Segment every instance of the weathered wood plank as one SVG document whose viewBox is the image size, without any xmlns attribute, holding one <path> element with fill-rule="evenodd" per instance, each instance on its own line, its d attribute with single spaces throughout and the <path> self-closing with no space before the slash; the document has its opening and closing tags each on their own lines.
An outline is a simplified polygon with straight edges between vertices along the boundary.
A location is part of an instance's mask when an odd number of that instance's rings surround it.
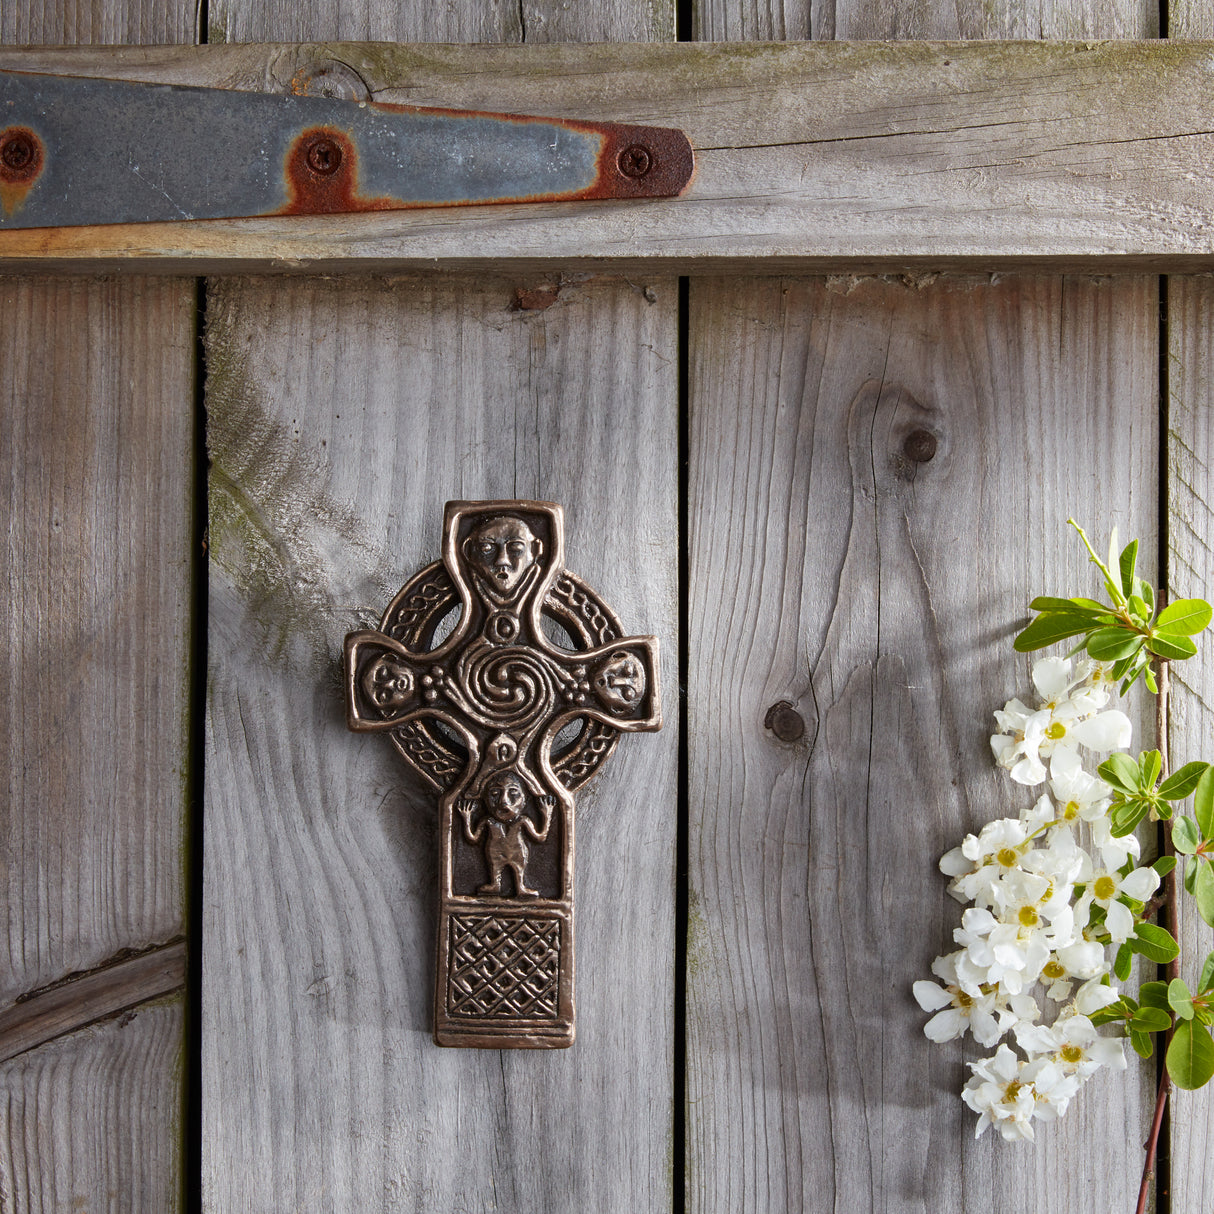
<svg viewBox="0 0 1214 1214">
<path fill-rule="evenodd" d="M 958 1099 L 964 1051 L 928 1044 L 909 986 L 949 944 L 960 910 L 945 894 L 935 860 L 967 830 L 1022 804 L 992 768 L 987 740 L 993 708 L 1027 687 L 1029 663 L 1012 655 L 1010 640 L 1029 594 L 1086 581 L 1084 563 L 1063 526 L 1067 514 L 1141 536 L 1149 553 L 1156 537 L 1156 281 L 1108 280 L 1014 277 L 902 284 L 846 279 L 697 283 L 692 295 L 689 766 L 691 919 L 688 994 L 688 1197 L 692 1211 L 1132 1209 L 1151 1076 L 1106 1076 L 1027 1152 L 972 1138 L 974 1120 Z M 785 744 L 763 726 L 770 705 L 788 699 L 805 718 L 805 737 Z M 938 440 L 931 462 L 914 463 L 903 444 L 918 429 Z"/>
<path fill-rule="evenodd" d="M 949 4 L 898 0 L 812 0 L 808 4 L 779 0 L 701 0 L 696 6 L 696 37 L 704 41 L 794 39 L 843 40 L 886 39 L 1045 39 L 1138 38 L 1158 36 L 1158 9 L 1150 0 L 1033 0 L 1027 3 L 990 3 L 979 0 L 961 0 Z"/>
<path fill-rule="evenodd" d="M 1214 279 L 1182 275 L 1168 280 L 1168 581 L 1173 597 L 1209 597 L 1214 589 L 1214 522 L 1209 504 L 1214 498 L 1211 462 L 1214 457 L 1214 435 L 1210 421 L 1214 398 Z M 1171 1137 L 1173 1210 L 1185 1213 L 1209 1210 L 1214 1202 L 1214 1129 L 1210 1123 L 1211 1095 L 1208 1089 L 1194 1093 L 1174 1092 Z M 1196 659 L 1173 667 L 1169 740 L 1174 763 L 1214 756 L 1214 655 L 1206 639 Z M 1184 979 L 1194 985 L 1206 955 L 1214 946 L 1214 933 L 1199 917 L 1189 898 L 1182 894 L 1180 925 Z"/>
<path fill-rule="evenodd" d="M 176 279 L 0 280 L 0 466 L 5 558 L 4 695 L 0 700 L 0 784 L 5 790 L 0 895 L 5 921 L 0 1004 L 118 955 L 179 936 L 184 931 L 183 846 L 189 781 L 186 768 L 192 448 L 193 284 Z M 44 1080 L 29 1066 L 6 1070 L 8 1151 L 0 1162 L 0 1193 L 26 1194 L 12 1209 L 65 1209 L 62 1193 L 149 1195 L 122 1208 L 160 1212 L 173 1208 L 178 1181 L 178 1111 L 175 1103 L 123 1103 L 127 1088 L 179 1085 L 180 1017 L 157 1028 L 157 1040 L 176 1031 L 171 1050 L 143 1057 L 140 1049 L 89 1059 L 95 1038 L 77 1038 L 72 1066 L 88 1076 L 72 1106 L 72 1067 L 58 1065 L 46 1094 L 21 1084 Z M 104 986 L 77 993 L 73 1024 L 111 1011 Z M 25 1117 L 47 1112 L 50 1099 L 65 1125 L 41 1130 Z M 89 1121 L 109 1102 L 105 1126 L 88 1130 Z"/>
<path fill-rule="evenodd" d="M 0 702 L 0 760 L 5 798 L 0 894 L 6 922 L 0 977 L 0 1002 L 101 964 L 118 953 L 170 940 L 184 932 L 182 848 L 189 780 L 186 769 L 192 453 L 193 285 L 176 279 L 34 280 L 0 280 L 0 478 L 7 549 L 3 600 L 5 693 Z"/>
<path fill-rule="evenodd" d="M 674 5 L 643 0 L 603 0 L 573 5 L 561 0 L 516 0 L 512 3 L 434 5 L 426 17 L 424 30 L 411 30 L 428 41 L 459 43 L 535 43 L 653 40 L 669 40 L 674 38 Z M 226 0 L 211 7 L 209 43 L 246 43 L 272 38 L 290 41 L 340 40 L 353 41 L 391 41 L 403 37 L 401 6 L 386 0 L 356 0 L 339 4 L 302 6 L 283 0 L 254 4 Z"/>
<path fill-rule="evenodd" d="M 0 44 L 105 45 L 148 42 L 169 44 L 194 42 L 198 9 L 193 0 L 86 0 L 77 3 L 67 0 L 8 0 L 0 13 Z"/>
<path fill-rule="evenodd" d="M 133 1214 L 162 1214 L 179 1208 L 182 1184 L 179 1144 L 182 1097 L 183 998 L 178 996 L 130 1010 L 118 1017 L 54 1041 L 0 1065 L 0 1202 L 4 1209 L 25 1214 L 62 1214 L 66 1211 L 129 1211 Z"/>
<path fill-rule="evenodd" d="M 184 929 L 184 891 L 191 514 L 194 288 L 188 280 L 0 280 L 0 529 L 6 537 L 4 694 L 0 701 L 0 786 L 6 795 L 0 830 L 0 889 L 5 945 L 0 961 L 0 1048 L 13 1059 L 0 1066 L 0 1206 L 16 1211 L 115 1209 L 164 1214 L 181 1204 L 182 997 L 65 1037 L 73 1028 L 182 985 L 181 944 L 89 973 L 123 955 L 179 937 Z M 174 0 L 76 3 L 0 3 L 0 42 L 190 41 L 195 5 Z"/>
<path fill-rule="evenodd" d="M 263 79 L 285 56 L 311 54 L 348 65 L 379 100 L 620 119 L 680 126 L 698 149 L 698 175 L 682 200 L 641 203 L 576 203 L 372 213 L 348 217 L 272 219 L 0 233 L 0 265 L 301 269 L 607 266 L 633 269 L 659 260 L 667 270 L 696 271 L 745 267 L 860 270 L 873 267 L 1059 265 L 1126 269 L 1165 265 L 1201 268 L 1214 264 L 1211 130 L 1205 103 L 1210 48 L 1203 44 L 1147 42 L 1059 43 L 844 43 L 467 47 L 444 45 L 329 44 L 289 52 L 280 47 L 214 47 L 185 52 L 61 52 L 0 58 L 0 65 L 220 84 Z"/>
<path fill-rule="evenodd" d="M 518 281 L 427 278 L 327 282 L 240 280 L 215 285 L 208 310 L 212 589 L 204 948 L 204 1202 L 207 1210 L 356 1209 L 656 1209 L 669 1203 L 672 1100 L 673 883 L 676 725 L 676 567 L 677 332 L 673 282 L 569 281 L 545 310 L 511 310 Z M 436 801 L 381 739 L 348 734 L 336 666 L 344 633 L 378 615 L 408 574 L 436 557 L 445 498 L 546 497 L 566 506 L 568 565 L 609 596 L 623 621 L 664 638 L 668 728 L 655 738 L 625 739 L 610 767 L 578 798 L 578 1042 L 569 1052 L 438 1050 L 429 1039 L 437 884 Z"/>
</svg>

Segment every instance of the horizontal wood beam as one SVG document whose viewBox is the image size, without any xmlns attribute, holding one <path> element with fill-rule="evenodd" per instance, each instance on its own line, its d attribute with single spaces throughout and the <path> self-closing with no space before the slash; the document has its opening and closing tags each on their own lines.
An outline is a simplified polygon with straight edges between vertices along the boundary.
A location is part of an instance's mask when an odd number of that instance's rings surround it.
<svg viewBox="0 0 1214 1214">
<path fill-rule="evenodd" d="M 567 269 L 697 273 L 736 270 L 871 272 L 1047 267 L 1116 270 L 1214 268 L 1214 43 L 1102 42 L 655 44 L 468 46 L 428 44 L 275 44 L 178 48 L 0 48 L 0 68 L 276 91 L 335 82 L 342 93 L 376 100 L 671 125 L 685 129 L 697 151 L 697 177 L 680 200 L 487 206 L 316 218 L 284 218 L 0 232 L 0 270 L 157 270 L 195 273 L 436 269 Z"/>
<path fill-rule="evenodd" d="M 128 1009 L 185 988 L 187 956 L 185 941 L 178 940 L 69 978 L 30 995 L 0 1011 L 0 1063 L 51 1040 Z"/>
</svg>

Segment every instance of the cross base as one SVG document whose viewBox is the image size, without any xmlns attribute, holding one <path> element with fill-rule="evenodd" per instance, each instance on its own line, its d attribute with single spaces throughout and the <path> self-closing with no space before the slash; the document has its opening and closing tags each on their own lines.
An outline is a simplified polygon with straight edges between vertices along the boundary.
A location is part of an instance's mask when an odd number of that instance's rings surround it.
<svg viewBox="0 0 1214 1214">
<path fill-rule="evenodd" d="M 571 902 L 544 899 L 521 904 L 515 899 L 479 898 L 444 898 L 440 910 L 435 999 L 434 1041 L 439 1045 L 492 1048 L 566 1048 L 574 1041 L 573 988 L 573 919 Z"/>
</svg>

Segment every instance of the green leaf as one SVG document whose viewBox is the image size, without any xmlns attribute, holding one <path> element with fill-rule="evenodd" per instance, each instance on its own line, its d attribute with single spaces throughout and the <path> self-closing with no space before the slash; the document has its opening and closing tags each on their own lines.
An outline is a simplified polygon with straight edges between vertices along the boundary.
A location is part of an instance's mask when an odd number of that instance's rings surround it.
<svg viewBox="0 0 1214 1214">
<path fill-rule="evenodd" d="M 1161 783 L 1158 790 L 1160 796 L 1169 801 L 1182 800 L 1193 792 L 1200 778 L 1209 767 L 1207 763 L 1200 761 L 1193 761 L 1182 766 Z"/>
<path fill-rule="evenodd" d="M 1139 757 L 1140 776 L 1139 791 L 1144 792 L 1155 792 L 1155 786 L 1162 769 L 1162 756 L 1160 750 L 1149 750 L 1141 753 Z"/>
<path fill-rule="evenodd" d="M 1161 877 L 1167 876 L 1176 867 L 1177 859 L 1175 856 L 1161 856 L 1154 861 L 1151 866 L 1157 873 Z"/>
<path fill-rule="evenodd" d="M 1069 614 L 1048 613 L 1039 616 L 1016 636 L 1013 646 L 1016 652 L 1026 653 L 1054 644 L 1061 640 L 1087 632 L 1092 625 L 1089 617 Z"/>
<path fill-rule="evenodd" d="M 1174 822 L 1172 829 L 1172 839 L 1174 850 L 1183 855 L 1191 855 L 1195 853 L 1202 840 L 1201 833 L 1195 821 L 1188 817 L 1181 817 Z"/>
<path fill-rule="evenodd" d="M 1145 671 L 1144 680 L 1149 691 L 1154 695 L 1159 695 L 1159 690 L 1153 670 L 1148 666 Z"/>
<path fill-rule="evenodd" d="M 1094 659 L 1100 661 L 1113 661 L 1127 657 L 1137 652 L 1143 644 L 1143 636 L 1122 626 L 1100 627 L 1092 632 L 1086 643 L 1086 652 Z"/>
<path fill-rule="evenodd" d="M 1195 788 L 1193 806 L 1195 818 L 1204 838 L 1210 838 L 1214 833 L 1214 767 L 1210 767 L 1200 778 Z"/>
<path fill-rule="evenodd" d="M 1039 596 L 1030 601 L 1029 608 L 1035 612 L 1044 613 L 1081 615 L 1089 618 L 1099 615 L 1110 615 L 1109 608 L 1095 600 L 1069 599 L 1047 596 Z"/>
<path fill-rule="evenodd" d="M 1191 1020 L 1194 1016 L 1191 993 L 1185 982 L 1179 978 L 1175 978 L 1168 984 L 1167 992 L 1169 1005 L 1179 1018 L 1183 1020 Z"/>
<path fill-rule="evenodd" d="M 1133 832 L 1149 811 L 1150 806 L 1148 802 L 1135 797 L 1113 805 L 1109 813 L 1111 835 L 1115 837 L 1125 837 Z"/>
<path fill-rule="evenodd" d="M 1153 633 L 1146 639 L 1146 646 L 1149 651 L 1157 656 L 1166 660 L 1183 660 L 1194 655 L 1196 651 L 1196 644 L 1186 636 L 1161 633 Z"/>
<path fill-rule="evenodd" d="M 1119 567 L 1122 589 L 1127 596 L 1131 595 L 1134 589 L 1136 556 L 1138 552 L 1139 542 L 1135 538 L 1123 550 L 1120 556 Z"/>
<path fill-rule="evenodd" d="M 1214 950 L 1205 959 L 1198 984 L 1198 994 L 1204 993 L 1214 987 Z"/>
<path fill-rule="evenodd" d="M 1203 859 L 1199 861 L 1199 865 L 1194 880 L 1194 887 L 1192 892 L 1202 919 L 1208 924 L 1214 926 L 1214 870 L 1209 862 Z"/>
<path fill-rule="evenodd" d="M 1185 889 L 1191 896 L 1195 896 L 1195 885 L 1197 872 L 1203 861 L 1196 856 L 1191 856 L 1186 859 L 1183 883 Z"/>
<path fill-rule="evenodd" d="M 1151 1035 L 1131 1030 L 1129 1034 L 1132 1047 L 1139 1056 L 1145 1059 L 1151 1058 L 1153 1051 L 1153 1044 Z"/>
<path fill-rule="evenodd" d="M 1136 935 L 1128 942 L 1134 951 L 1159 964 L 1165 964 L 1179 955 L 1179 946 L 1168 930 L 1153 923 L 1141 923 L 1136 925 Z"/>
<path fill-rule="evenodd" d="M 1168 997 L 1168 985 L 1161 981 L 1151 981 L 1143 983 L 1139 991 L 1139 997 L 1143 1006 L 1155 1007 L 1166 1010 L 1169 1006 Z"/>
<path fill-rule="evenodd" d="M 1166 1064 L 1168 1073 L 1175 1084 L 1182 1089 L 1193 1090 L 1204 1086 L 1214 1075 L 1214 1040 L 1207 1029 L 1189 1020 L 1183 1020 L 1177 1026 L 1166 1054 Z"/>
<path fill-rule="evenodd" d="M 1156 599 L 1154 588 L 1148 583 L 1138 578 L 1138 592 L 1153 613 L 1156 603 Z"/>
<path fill-rule="evenodd" d="M 1138 765 L 1131 756 L 1123 752 L 1117 752 L 1112 754 L 1098 766 L 1098 775 L 1114 788 L 1130 794 L 1137 792 L 1139 784 L 1140 773 Z"/>
<path fill-rule="evenodd" d="M 1131 615 L 1136 621 L 1145 626 L 1150 623 L 1151 611 L 1144 599 L 1140 596 L 1136 594 L 1130 597 L 1129 604 Z"/>
<path fill-rule="evenodd" d="M 1209 603 L 1201 599 L 1180 599 L 1171 603 L 1160 612 L 1155 625 L 1156 631 L 1189 636 L 1202 632 L 1210 623 L 1214 611 Z"/>
<path fill-rule="evenodd" d="M 1142 1006 L 1134 1015 L 1129 1022 L 1130 1030 L 1144 1033 L 1163 1032 L 1171 1028 L 1174 1019 L 1168 1010 L 1149 1006 Z"/>
<path fill-rule="evenodd" d="M 1113 966 L 1113 973 L 1119 981 L 1124 982 L 1128 980 L 1130 976 L 1132 963 L 1132 951 L 1128 943 L 1123 943 L 1118 947 Z"/>
</svg>

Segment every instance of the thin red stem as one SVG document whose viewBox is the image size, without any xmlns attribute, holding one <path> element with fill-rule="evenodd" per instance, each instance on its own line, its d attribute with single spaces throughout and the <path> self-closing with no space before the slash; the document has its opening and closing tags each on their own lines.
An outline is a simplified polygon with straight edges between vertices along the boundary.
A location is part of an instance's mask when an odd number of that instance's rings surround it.
<svg viewBox="0 0 1214 1214">
<path fill-rule="evenodd" d="M 1156 1168 L 1159 1139 L 1165 1110 L 1172 1086 L 1165 1064 L 1160 1066 L 1160 1079 L 1150 1135 L 1145 1147 L 1146 1155 L 1135 1214 L 1144 1214 Z M 1167 661 L 1159 662 L 1158 692 L 1156 702 L 1156 738 L 1162 761 L 1161 780 L 1166 778 L 1169 770 L 1168 717 L 1169 670 Z M 1159 904 L 1165 926 L 1174 938 L 1177 934 L 1178 922 L 1174 869 L 1164 877 Z M 1164 856 L 1175 856 L 1170 829 L 1165 825 L 1162 830 Z M 1179 976 L 1179 958 L 1175 958 L 1166 966 L 1166 976 L 1169 982 Z M 1171 1037 L 1170 1031 L 1165 1037 L 1164 1046 L 1165 1051 Z"/>
<path fill-rule="evenodd" d="M 1154 1176 L 1158 1142 L 1163 1120 L 1164 1112 L 1171 1088 L 1171 1083 L 1165 1067 L 1161 1074 L 1150 1135 L 1146 1144 L 1146 1162 L 1142 1175 L 1135 1214 L 1145 1214 L 1150 1193 L 1150 1185 Z"/>
</svg>

